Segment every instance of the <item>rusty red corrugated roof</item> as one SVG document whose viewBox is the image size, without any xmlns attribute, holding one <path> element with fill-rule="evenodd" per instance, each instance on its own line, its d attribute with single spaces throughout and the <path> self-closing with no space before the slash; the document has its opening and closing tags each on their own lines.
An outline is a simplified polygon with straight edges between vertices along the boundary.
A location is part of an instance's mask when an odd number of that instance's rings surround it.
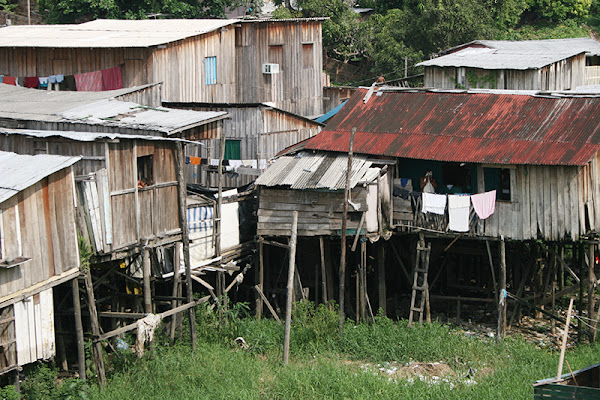
<svg viewBox="0 0 600 400">
<path fill-rule="evenodd" d="M 333 118 L 323 131 L 306 142 L 305 149 L 337 151 L 348 152 L 350 131 L 353 126 L 357 128 L 353 150 L 358 153 L 443 161 L 508 164 L 585 165 L 600 149 L 600 97 L 587 96 L 544 96 L 528 94 L 515 94 L 456 92 L 431 92 L 383 91 L 372 96 L 367 103 L 362 102 L 367 89 L 359 89 L 340 112 Z"/>
</svg>

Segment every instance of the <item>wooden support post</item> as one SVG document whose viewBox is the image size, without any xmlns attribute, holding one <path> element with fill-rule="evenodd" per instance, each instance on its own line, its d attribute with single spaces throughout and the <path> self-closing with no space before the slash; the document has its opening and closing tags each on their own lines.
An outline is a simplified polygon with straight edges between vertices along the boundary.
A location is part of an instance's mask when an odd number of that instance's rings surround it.
<svg viewBox="0 0 600 400">
<path fill-rule="evenodd" d="M 505 335 L 506 327 L 506 303 L 507 305 L 506 296 L 506 258 L 505 243 L 504 238 L 502 235 L 499 244 L 500 274 L 499 281 L 500 291 L 499 295 L 498 308 L 498 316 L 497 339 L 499 341 L 503 339 Z"/>
<path fill-rule="evenodd" d="M 289 358 L 289 351 L 291 327 L 291 320 L 292 300 L 295 272 L 295 260 L 297 236 L 298 212 L 293 210 L 293 216 L 290 243 L 289 265 L 288 272 L 287 291 L 285 324 L 284 337 L 284 342 L 283 361 L 284 365 L 287 365 Z"/>
<path fill-rule="evenodd" d="M 92 334 L 96 337 L 100 335 L 100 330 L 93 287 L 92 278 L 89 270 L 85 273 L 84 277 L 86 289 L 88 296 L 88 304 Z M 104 387 L 106 384 L 105 370 L 101 343 L 98 341 L 93 344 L 93 351 L 97 372 L 97 376 L 100 387 Z"/>
<path fill-rule="evenodd" d="M 584 278 L 585 264 L 585 251 L 583 242 L 580 241 L 578 248 L 578 258 L 581 278 L 579 282 L 579 290 L 578 309 L 577 311 L 580 317 L 583 313 L 583 309 L 584 287 Z M 578 333 L 577 337 L 578 343 L 581 343 L 584 335 L 583 331 L 584 331 L 581 317 L 578 320 Z"/>
<path fill-rule="evenodd" d="M 279 317 L 262 291 L 262 290 L 259 285 L 255 285 L 255 289 L 259 295 L 260 295 L 268 309 L 271 313 L 275 319 L 276 321 L 281 323 L 281 321 Z"/>
<path fill-rule="evenodd" d="M 355 289 L 356 295 L 355 299 L 356 305 L 356 323 L 358 324 L 360 321 L 361 316 L 360 307 L 361 303 L 360 298 L 361 300 L 360 289 L 360 266 L 356 273 L 355 278 Z"/>
<path fill-rule="evenodd" d="M 144 305 L 144 309 L 145 313 L 152 313 L 152 301 L 151 292 L 150 277 L 151 273 L 150 260 L 150 253 L 149 249 L 145 248 L 143 250 L 143 285 Z"/>
<path fill-rule="evenodd" d="M 262 289 L 264 286 L 264 246 L 263 237 L 258 238 L 259 265 L 256 271 L 255 280 L 258 286 Z M 256 316 L 259 321 L 261 320 L 263 311 L 263 301 L 262 297 L 257 290 L 256 303 Z"/>
<path fill-rule="evenodd" d="M 193 287 L 191 269 L 189 246 L 189 234 L 187 222 L 186 195 L 187 191 L 183 172 L 184 166 L 184 157 L 182 143 L 177 141 L 177 169 L 178 191 L 179 223 L 182 234 L 182 241 L 186 278 L 186 294 L 187 302 L 190 303 L 193 301 Z M 197 338 L 194 307 L 189 307 L 188 313 L 190 328 L 190 338 L 192 349 L 195 349 Z"/>
<path fill-rule="evenodd" d="M 362 320 L 366 320 L 367 312 L 367 303 L 366 299 L 367 295 L 366 276 L 367 260 L 367 255 L 366 242 L 361 240 L 361 253 L 360 276 L 360 301 L 361 299 L 360 308 L 360 312 Z"/>
<path fill-rule="evenodd" d="M 495 273 L 495 269 L 493 264 L 493 260 L 490 247 L 489 241 L 487 239 L 485 240 L 488 257 L 491 273 L 492 278 L 492 282 L 494 287 L 496 301 L 498 301 L 499 297 L 499 291 L 496 279 Z"/>
<path fill-rule="evenodd" d="M 56 335 L 56 363 L 61 371 L 68 371 L 68 363 L 66 355 L 64 340 L 64 335 Z M 64 332 L 62 321 L 62 315 L 55 315 L 55 319 L 56 327 L 57 331 Z"/>
<path fill-rule="evenodd" d="M 327 274 L 326 270 L 324 242 L 323 236 L 319 236 L 320 254 L 321 267 L 322 289 L 322 299 L 324 304 L 328 303 L 327 280 Z"/>
<path fill-rule="evenodd" d="M 349 142 L 348 163 L 346 174 L 346 180 L 344 196 L 343 213 L 342 221 L 341 244 L 340 266 L 339 271 L 339 301 L 340 305 L 339 312 L 339 332 L 342 333 L 345 316 L 344 306 L 345 294 L 346 261 L 346 249 L 347 245 L 346 240 L 347 215 L 348 211 L 348 204 L 350 188 L 351 173 L 352 169 L 353 147 L 354 137 L 356 132 L 356 128 L 352 127 L 351 134 Z"/>
<path fill-rule="evenodd" d="M 563 335 L 560 355 L 558 369 L 556 379 L 559 380 L 561 379 L 563 366 L 564 361 L 569 329 L 570 323 L 573 304 L 573 298 L 571 298 L 567 314 L 567 318 L 566 320 L 565 327 Z"/>
<path fill-rule="evenodd" d="M 182 243 L 176 242 L 174 248 L 174 260 L 173 264 L 174 272 L 173 280 L 172 297 L 181 297 L 181 289 L 180 258 L 180 254 Z M 175 337 L 175 332 L 178 326 L 178 321 L 179 319 L 178 314 L 173 314 L 170 327 L 170 342 L 173 346 Z M 180 305 L 177 299 L 173 299 L 171 303 L 171 308 L 174 309 Z"/>
<path fill-rule="evenodd" d="M 86 379 L 86 366 L 85 357 L 84 340 L 83 327 L 81 315 L 81 306 L 80 299 L 78 278 L 72 279 L 72 294 L 74 310 L 75 327 L 78 362 L 78 371 L 80 379 Z"/>
<path fill-rule="evenodd" d="M 594 293 L 595 295 L 595 285 L 596 279 L 594 271 L 595 255 L 595 246 L 592 242 L 588 249 L 589 253 L 588 270 L 589 283 L 588 284 L 588 318 L 593 319 L 593 316 L 595 308 Z M 595 329 L 592 323 L 592 327 L 590 329 L 590 339 L 593 343 L 595 336 Z"/>
<path fill-rule="evenodd" d="M 381 239 L 378 245 L 378 254 L 377 258 L 378 266 L 378 289 L 379 301 L 378 306 L 383 311 L 383 315 L 387 315 L 386 298 L 386 293 L 385 270 L 385 244 Z"/>
</svg>

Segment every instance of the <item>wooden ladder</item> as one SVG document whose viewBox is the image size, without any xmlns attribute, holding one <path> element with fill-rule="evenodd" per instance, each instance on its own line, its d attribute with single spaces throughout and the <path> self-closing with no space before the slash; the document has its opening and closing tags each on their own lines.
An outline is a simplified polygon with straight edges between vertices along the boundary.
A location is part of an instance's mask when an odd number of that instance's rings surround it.
<svg viewBox="0 0 600 400">
<path fill-rule="evenodd" d="M 428 271 L 431 248 L 431 243 L 425 244 L 424 236 L 420 235 L 420 239 L 417 243 L 417 251 L 416 264 L 414 270 L 414 277 L 413 281 L 411 302 L 408 326 L 412 327 L 416 312 L 419 316 L 419 325 L 421 325 L 423 321 L 423 315 L 426 310 L 427 312 L 427 322 L 430 322 L 429 305 Z M 415 306 L 418 301 L 419 307 Z"/>
</svg>

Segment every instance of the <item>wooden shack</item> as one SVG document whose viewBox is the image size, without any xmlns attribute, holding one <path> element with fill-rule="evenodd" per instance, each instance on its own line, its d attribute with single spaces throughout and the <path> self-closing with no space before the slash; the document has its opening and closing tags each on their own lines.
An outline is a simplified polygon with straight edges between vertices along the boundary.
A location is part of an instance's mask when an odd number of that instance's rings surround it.
<svg viewBox="0 0 600 400">
<path fill-rule="evenodd" d="M 245 167 L 224 175 L 223 186 L 228 187 L 238 187 L 252 182 L 266 168 L 267 162 L 287 147 L 314 136 L 322 129 L 323 124 L 290 112 L 274 107 L 267 103 L 243 103 L 229 104 L 207 103 L 171 103 L 165 102 L 166 107 L 188 109 L 203 112 L 227 112 L 228 118 L 223 120 L 223 133 L 226 139 L 225 144 L 225 160 Z M 214 139 L 207 143 L 206 158 L 218 159 L 220 155 L 220 141 Z M 208 186 L 217 187 L 216 169 L 213 165 L 212 172 L 206 181 Z"/>
<path fill-rule="evenodd" d="M 473 89 L 478 88 L 520 90 L 574 90 L 579 86 L 591 84 L 591 76 L 586 66 L 593 68 L 596 63 L 590 64 L 600 52 L 600 43 L 590 38 L 535 40 L 521 41 L 500 41 L 478 40 L 446 50 L 438 57 L 416 64 L 425 68 L 424 86 L 445 89 Z M 590 80 L 586 79 L 586 74 L 590 76 Z"/>
<path fill-rule="evenodd" d="M 78 205 L 82 207 L 78 212 L 78 222 L 81 233 L 86 235 L 99 260 L 112 260 L 138 253 L 142 247 L 167 246 L 181 240 L 181 229 L 178 218 L 172 217 L 178 215 L 178 185 L 186 183 L 177 181 L 176 145 L 182 140 L 148 136 L 99 133 L 0 129 L 0 149 L 7 151 L 17 151 L 24 154 L 78 155 L 82 160 L 73 167 L 77 183 Z"/>
<path fill-rule="evenodd" d="M 427 262 L 430 275 L 431 306 L 448 313 L 448 303 L 460 318 L 461 306 L 477 304 L 495 313 L 499 293 L 511 293 L 510 302 L 518 301 L 517 316 L 522 305 L 534 309 L 551 303 L 552 293 L 569 293 L 578 289 L 587 294 L 588 315 L 595 315 L 594 284 L 596 280 L 593 262 L 599 229 L 598 159 L 600 148 L 600 97 L 553 92 L 513 94 L 490 91 L 440 91 L 361 88 L 331 120 L 322 132 L 301 144 L 304 151 L 348 154 L 352 128 L 356 128 L 353 144 L 354 153 L 370 159 L 391 159 L 388 175 L 394 184 L 392 228 L 395 234 L 382 246 L 369 244 L 367 251 L 378 291 L 371 290 L 371 295 L 379 295 L 378 306 L 386 310 L 389 301 L 396 310 L 410 310 L 411 288 L 425 286 L 413 284 L 414 272 L 422 270 L 418 263 Z M 496 191 L 494 212 L 485 219 L 476 214 L 472 204 L 468 202 L 467 230 L 451 230 L 448 210 L 445 205 L 440 216 L 423 212 L 422 179 L 430 170 L 436 181 L 436 194 L 444 196 L 455 194 L 468 196 Z M 300 270 L 311 283 L 315 274 L 310 266 L 320 261 L 309 258 Z M 281 210 L 294 210 L 293 184 L 280 195 L 289 205 Z M 314 214 L 315 220 L 323 224 L 333 217 L 331 213 Z M 297 199 L 309 210 L 315 200 L 308 195 Z M 259 235 L 266 224 L 261 224 L 262 194 L 259 212 Z M 333 231 L 314 231 L 330 236 Z M 568 286 L 566 276 L 576 283 Z M 279 236 L 286 236 L 283 224 Z M 279 168 L 281 177 L 289 172 Z M 362 260 L 354 260 L 360 268 Z M 308 248 L 317 248 L 313 242 Z"/>
<path fill-rule="evenodd" d="M 48 360 L 56 355 L 53 288 L 63 283 L 76 279 L 80 272 L 80 261 L 75 223 L 74 165 L 80 157 L 65 157 L 50 155 L 19 155 L 14 153 L 0 152 L 0 375 L 17 370 L 22 366 L 40 360 Z"/>
<path fill-rule="evenodd" d="M 322 107 L 322 88 L 321 81 L 322 59 L 321 18 L 284 20 L 236 20 L 100 20 L 74 25 L 14 26 L 4 28 L 0 44 L 0 74 L 18 77 L 59 74 L 70 75 L 97 71 L 115 67 L 121 68 L 124 87 L 163 82 L 161 99 L 174 102 L 273 102 L 280 108 L 302 115 L 319 115 Z"/>
</svg>

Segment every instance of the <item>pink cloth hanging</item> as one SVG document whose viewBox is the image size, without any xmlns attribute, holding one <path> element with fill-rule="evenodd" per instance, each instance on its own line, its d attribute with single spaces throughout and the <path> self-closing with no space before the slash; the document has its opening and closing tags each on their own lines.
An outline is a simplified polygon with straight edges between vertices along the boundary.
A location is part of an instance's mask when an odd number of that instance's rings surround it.
<svg viewBox="0 0 600 400">
<path fill-rule="evenodd" d="M 496 193 L 496 189 L 488 192 L 472 195 L 471 199 L 474 209 L 476 213 L 480 219 L 486 219 L 495 212 Z"/>
<path fill-rule="evenodd" d="M 77 91 L 102 91 L 102 76 L 101 71 L 95 71 L 86 73 L 74 75 L 76 83 Z"/>
<path fill-rule="evenodd" d="M 122 74 L 121 67 L 117 66 L 112 68 L 101 70 L 102 78 L 102 90 L 114 90 L 123 88 Z"/>
</svg>

